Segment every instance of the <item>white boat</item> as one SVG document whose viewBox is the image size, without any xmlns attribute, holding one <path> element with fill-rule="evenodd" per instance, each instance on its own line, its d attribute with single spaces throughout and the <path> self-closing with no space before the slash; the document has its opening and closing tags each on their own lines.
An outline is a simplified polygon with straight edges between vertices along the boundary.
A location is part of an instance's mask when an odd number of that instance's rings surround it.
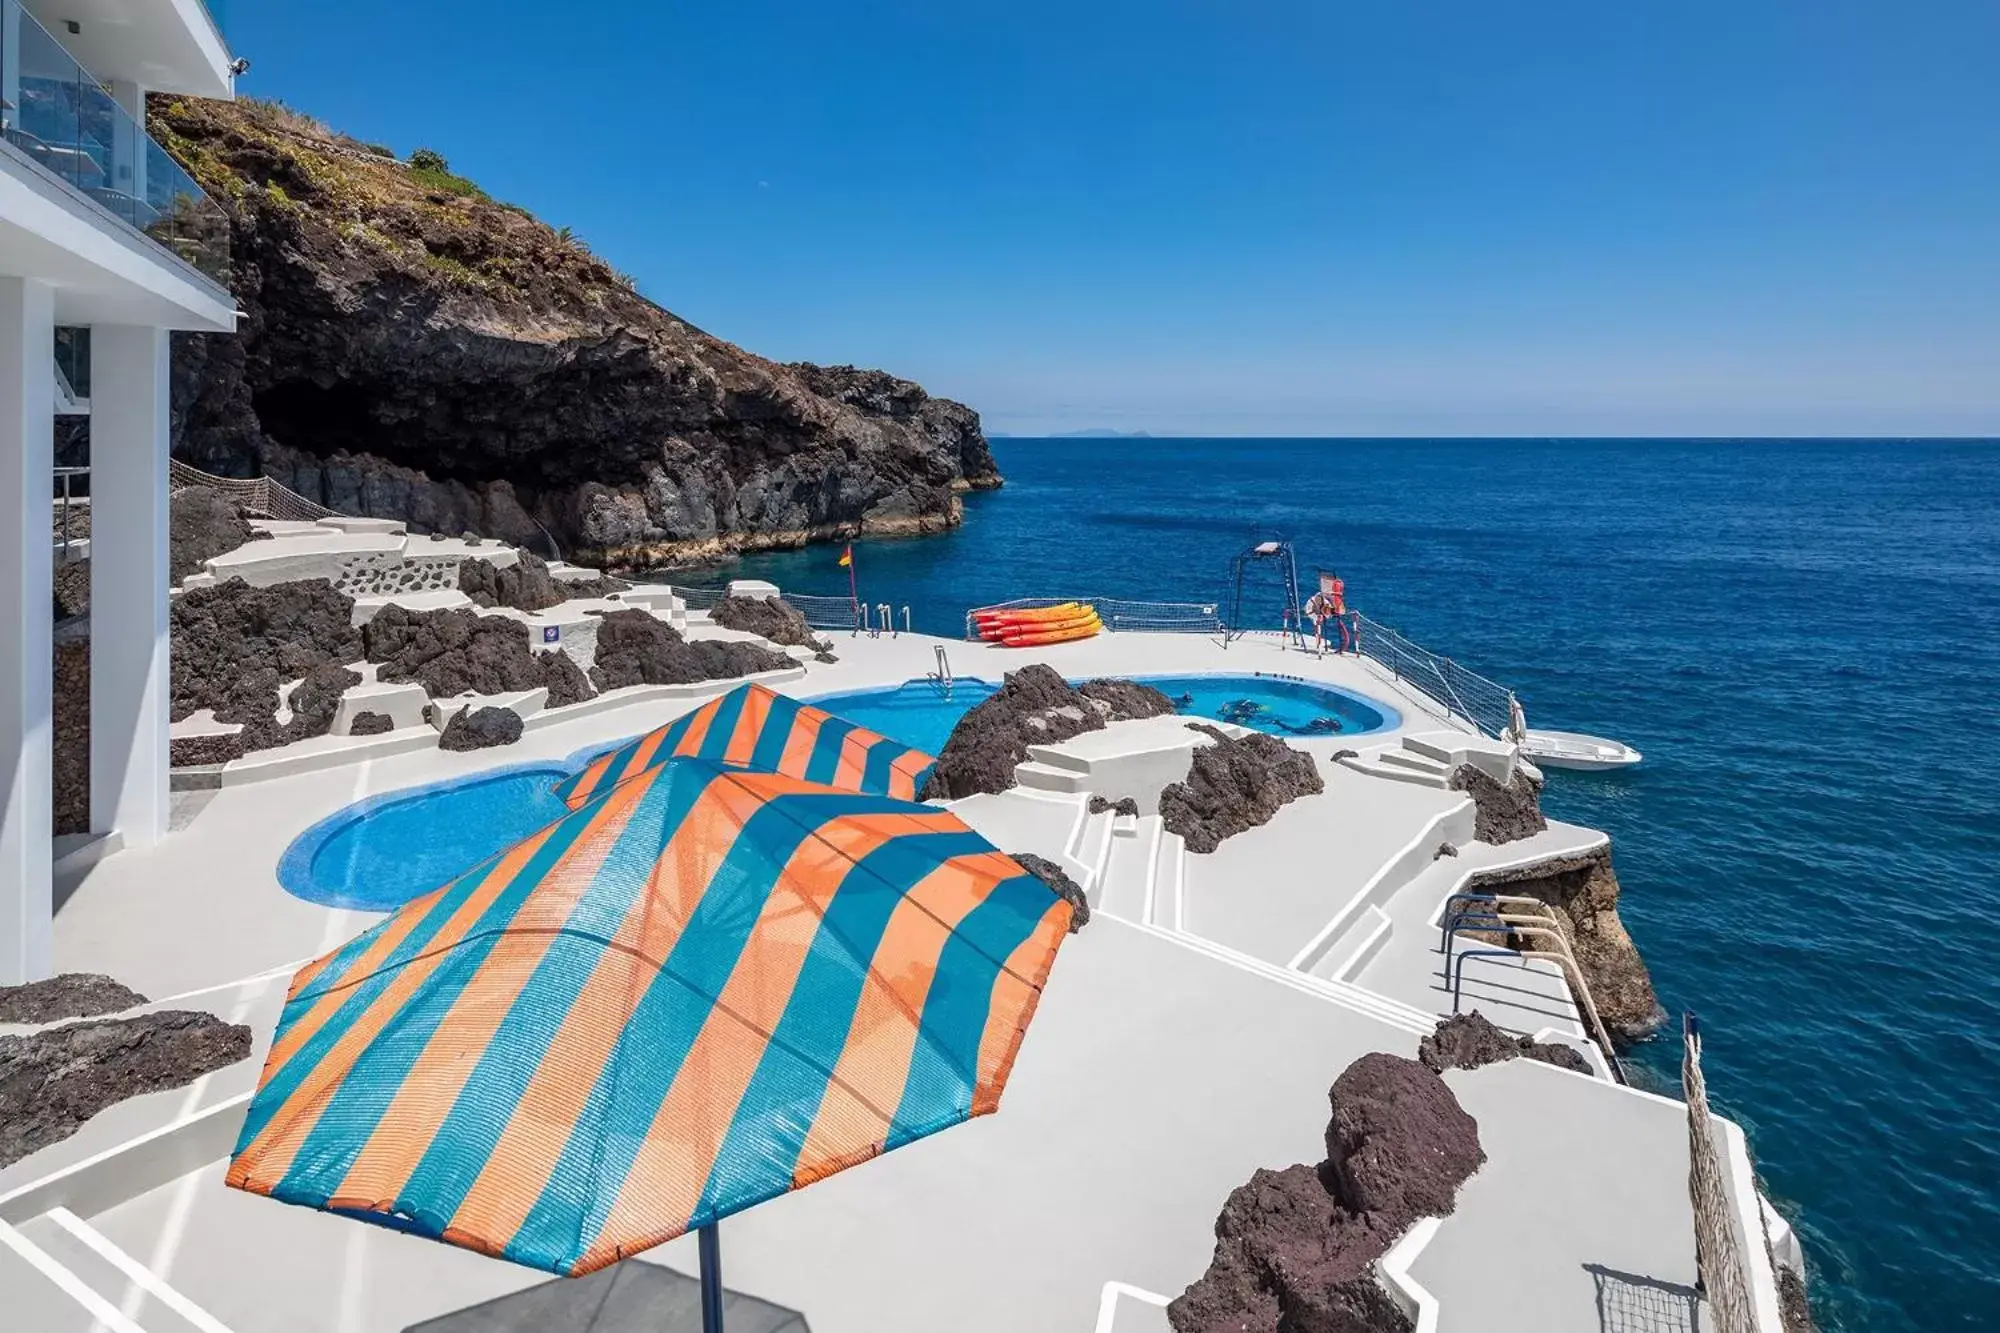
<svg viewBox="0 0 2000 1333">
<path fill-rule="evenodd" d="M 1641 752 L 1617 741 L 1579 733 L 1530 729 L 1520 747 L 1523 754 L 1539 766 L 1586 771 L 1604 771 L 1627 768 L 1642 762 Z"/>
</svg>

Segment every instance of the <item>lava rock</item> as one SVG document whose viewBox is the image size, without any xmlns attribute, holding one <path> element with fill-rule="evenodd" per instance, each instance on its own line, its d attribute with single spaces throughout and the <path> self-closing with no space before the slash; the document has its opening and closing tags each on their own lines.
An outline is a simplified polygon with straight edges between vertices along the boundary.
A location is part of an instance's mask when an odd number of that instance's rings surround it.
<svg viewBox="0 0 2000 1333">
<path fill-rule="evenodd" d="M 1555 910 L 1567 924 L 1570 944 L 1602 1021 L 1616 1042 L 1635 1042 L 1655 1034 L 1667 1019 L 1640 953 L 1622 923 L 1617 906 L 1621 890 L 1608 848 L 1579 856 L 1555 858 L 1520 869 L 1479 874 L 1465 888 L 1495 891 L 1534 897 Z M 1539 947 L 1524 938 L 1502 939 L 1510 947 Z"/>
<path fill-rule="evenodd" d="M 559 605 L 571 595 L 549 573 L 546 563 L 531 552 L 523 550 L 518 553 L 518 562 L 510 568 L 498 568 L 490 562 L 475 557 L 459 564 L 459 589 L 481 607 L 509 607 L 528 612 L 537 612 Z"/>
<path fill-rule="evenodd" d="M 360 673 L 335 665 L 321 665 L 313 668 L 288 697 L 293 716 L 285 728 L 290 741 L 326 735 L 330 732 L 341 700 L 348 689 L 363 682 Z"/>
<path fill-rule="evenodd" d="M 1504 786 L 1482 770 L 1472 765 L 1461 765 L 1450 778 L 1451 789 L 1465 792 L 1475 803 L 1475 839 L 1494 845 L 1499 845 L 1531 837 L 1547 828 L 1547 822 L 1540 808 L 1541 785 L 1524 770 L 1517 773 L 1512 783 Z"/>
<path fill-rule="evenodd" d="M 51 727 L 51 770 L 52 832 L 57 835 L 88 833 L 91 825 L 91 647 L 87 624 L 66 627 L 53 649 L 53 685 Z"/>
<path fill-rule="evenodd" d="M 42 1024 L 64 1019 L 93 1017 L 130 1009 L 147 1003 L 146 997 L 101 974 L 69 973 L 16 986 L 0 988 L 0 1024 Z"/>
<path fill-rule="evenodd" d="M 1095 814 L 1110 812 L 1123 816 L 1137 817 L 1140 813 L 1136 798 L 1128 796 L 1113 802 L 1100 795 L 1091 795 L 1088 804 L 1089 812 Z"/>
<path fill-rule="evenodd" d="M 803 614 L 782 599 L 728 596 L 721 599 L 710 609 L 710 620 L 719 626 L 755 634 L 775 644 L 810 647 L 818 651 L 830 651 L 831 645 L 817 636 L 807 623 Z"/>
<path fill-rule="evenodd" d="M 1023 869 L 1045 883 L 1058 895 L 1071 904 L 1072 916 L 1068 933 L 1076 934 L 1090 920 L 1090 910 L 1084 890 L 1056 862 L 1032 853 L 1009 853 L 1010 858 Z"/>
<path fill-rule="evenodd" d="M 734 679 L 760 673 L 790 669 L 795 665 L 790 657 L 757 644 L 738 641 L 699 640 L 688 645 L 704 673 L 705 680 Z"/>
<path fill-rule="evenodd" d="M 228 1024 L 206 1013 L 167 1011 L 119 1019 L 90 1020 L 14 1036 L 0 1036 L 0 1168 L 69 1136 L 101 1110 L 133 1096 L 185 1086 L 205 1074 L 249 1057 L 252 1033 L 247 1026 Z"/>
<path fill-rule="evenodd" d="M 287 582 L 259 589 L 235 578 L 219 585 L 189 589 L 174 599 L 171 610 L 171 659 L 172 719 L 181 720 L 203 708 L 213 709 L 218 720 L 252 723 L 269 719 L 276 710 L 279 683 L 306 677 L 316 666 L 345 664 L 362 657 L 362 634 L 352 624 L 353 601 L 322 579 Z"/>
<path fill-rule="evenodd" d="M 206 561 L 234 550 L 257 538 L 258 534 L 242 516 L 236 505 L 219 493 L 206 487 L 193 487 L 174 492 L 169 504 L 169 576 L 175 584 L 204 569 Z"/>
<path fill-rule="evenodd" d="M 599 692 L 641 684 L 685 684 L 708 678 L 704 667 L 679 632 L 663 621 L 638 608 L 608 613 L 600 619 L 595 663 L 588 675 Z"/>
<path fill-rule="evenodd" d="M 212 734 L 200 736 L 173 738 L 170 743 L 170 765 L 175 768 L 220 765 L 242 757 L 248 752 L 242 734 Z"/>
<path fill-rule="evenodd" d="M 1026 759 L 1029 745 L 1056 743 L 1106 726 L 1110 722 L 1172 713 L 1172 701 L 1155 689 L 1126 681 L 1096 680 L 1074 688 L 1052 667 L 1036 664 L 1005 674 L 1001 689 L 969 711 L 954 728 L 921 794 L 923 799 L 958 799 L 975 794 L 1003 792 L 1015 784 L 1015 768 Z"/>
<path fill-rule="evenodd" d="M 544 685 L 545 671 L 531 653 L 528 626 L 507 616 L 483 616 L 467 608 L 414 612 L 391 603 L 376 614 L 363 631 L 367 660 L 381 664 L 377 677 L 384 682 L 418 681 L 432 697 L 445 698 L 467 693 L 489 695 L 534 689 Z"/>
<path fill-rule="evenodd" d="M 396 729 L 394 721 L 390 715 L 364 710 L 356 713 L 349 722 L 349 735 L 354 736 L 368 736 L 388 733 Z"/>
<path fill-rule="evenodd" d="M 1526 1037 L 1515 1038 L 1503 1031 L 1477 1011 L 1444 1019 L 1419 1045 L 1418 1060 L 1429 1069 L 1441 1073 L 1448 1068 L 1472 1069 L 1517 1058 L 1529 1058 L 1584 1074 L 1595 1074 L 1589 1062 L 1577 1049 L 1562 1043 L 1541 1043 Z"/>
<path fill-rule="evenodd" d="M 1207 1272 L 1167 1307 L 1174 1333 L 1408 1333 L 1413 1325 L 1377 1279 L 1375 1264 L 1419 1217 L 1452 1214 L 1457 1191 L 1485 1160 L 1476 1126 L 1437 1074 L 1412 1060 L 1374 1052 L 1359 1059 L 1338 1077 L 1329 1094 L 1333 1115 L 1326 1134 L 1328 1158 L 1319 1164 L 1260 1171 L 1230 1195 L 1216 1221 L 1217 1246 Z"/>
<path fill-rule="evenodd" d="M 1433 860 L 1459 857 L 1459 851 L 1455 845 L 1447 841 L 1439 844 L 1434 854 Z"/>
<path fill-rule="evenodd" d="M 215 472 L 266 475 L 340 512 L 401 518 L 420 530 L 477 531 L 520 546 L 552 533 L 566 549 L 608 565 L 668 564 L 860 534 L 942 532 L 963 520 L 962 491 L 1000 483 L 975 412 L 880 371 L 775 364 L 712 336 L 648 300 L 583 245 L 475 190 L 447 194 L 404 164 L 346 149 L 337 135 L 249 98 L 231 102 L 160 96 L 150 100 L 155 131 L 203 176 L 228 219 L 211 242 L 256 280 L 237 283 L 241 332 L 174 339 L 175 455 Z"/>
<path fill-rule="evenodd" d="M 665 622 L 638 608 L 610 612 L 601 618 L 598 632 L 596 661 L 588 678 L 601 691 L 641 684 L 682 684 L 714 679 L 731 679 L 795 666 L 789 657 L 750 642 L 689 641 Z"/>
<path fill-rule="evenodd" d="M 1163 789 L 1158 807 L 1166 829 L 1181 835 L 1190 851 L 1211 853 L 1227 838 L 1268 822 L 1286 802 L 1324 791 L 1324 782 L 1310 756 L 1260 732 L 1237 738 L 1207 724 L 1189 723 L 1191 729 L 1213 738 L 1215 744 L 1196 750 L 1186 778 Z"/>
<path fill-rule="evenodd" d="M 519 741 L 524 731 L 523 719 L 512 709 L 489 706 L 475 709 L 462 709 L 449 720 L 440 737 L 439 749 L 462 752 L 514 744 Z"/>
<path fill-rule="evenodd" d="M 542 673 L 543 681 L 549 691 L 545 707 L 557 708 L 575 705 L 596 696 L 588 676 L 567 653 L 558 651 L 536 653 L 537 663 Z"/>
<path fill-rule="evenodd" d="M 58 623 L 89 614 L 90 603 L 92 562 L 88 558 L 57 565 L 54 571 L 54 619 Z"/>
<path fill-rule="evenodd" d="M 1107 720 L 1129 720 L 1172 715 L 1177 711 L 1173 700 L 1156 688 L 1134 681 L 1115 678 L 1100 678 L 1085 681 L 1075 692 L 1099 706 L 1099 710 Z"/>
<path fill-rule="evenodd" d="M 1339 1197 L 1352 1211 L 1370 1214 L 1374 1226 L 1395 1237 L 1423 1216 L 1448 1216 L 1453 1210 L 1456 1190 L 1485 1162 L 1475 1123 L 1439 1077 L 1416 1061 L 1373 1051 L 1357 1060 L 1336 1080 L 1329 1094 L 1333 1114 L 1326 1133 L 1328 1160 Z"/>
</svg>

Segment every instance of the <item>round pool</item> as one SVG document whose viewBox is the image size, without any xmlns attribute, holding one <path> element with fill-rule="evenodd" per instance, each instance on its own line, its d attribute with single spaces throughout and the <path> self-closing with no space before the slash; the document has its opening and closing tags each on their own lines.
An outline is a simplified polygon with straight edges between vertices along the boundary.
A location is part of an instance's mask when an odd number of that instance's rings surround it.
<svg viewBox="0 0 2000 1333">
<path fill-rule="evenodd" d="M 446 883 L 568 813 L 551 788 L 574 770 L 559 764 L 526 764 L 488 771 L 472 777 L 389 793 L 354 804 L 308 829 L 287 850 L 278 867 L 279 884 L 294 896 L 329 907 L 386 912 Z"/>
<path fill-rule="evenodd" d="M 1288 739 L 1364 736 L 1400 726 L 1400 714 L 1390 705 L 1326 684 L 1270 674 L 1202 674 L 1131 676 L 1169 695 L 1183 715 L 1233 723 Z M 940 752 L 960 718 L 1000 688 L 980 678 L 960 678 L 947 696 L 929 679 L 910 681 L 900 686 L 812 697 L 807 702 L 882 734 L 935 755 Z"/>
</svg>

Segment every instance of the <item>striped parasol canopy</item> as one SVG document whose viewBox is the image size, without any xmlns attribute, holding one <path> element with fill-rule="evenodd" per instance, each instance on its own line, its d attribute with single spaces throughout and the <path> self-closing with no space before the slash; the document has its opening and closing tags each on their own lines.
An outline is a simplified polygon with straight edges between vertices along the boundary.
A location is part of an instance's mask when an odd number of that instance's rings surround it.
<svg viewBox="0 0 2000 1333">
<path fill-rule="evenodd" d="M 1072 914 L 1070 904 L 943 809 L 682 758 L 628 781 L 445 887 L 421 897 L 296 975 L 227 1177 L 230 1186 L 394 1227 L 563 1275 L 583 1274 L 995 1108 Z"/>
<path fill-rule="evenodd" d="M 555 794 L 574 810 L 615 786 L 677 757 L 697 757 L 732 767 L 784 774 L 837 788 L 916 800 L 935 757 L 758 684 L 745 684 L 678 719 L 595 759 L 581 772 L 555 786 Z"/>
</svg>

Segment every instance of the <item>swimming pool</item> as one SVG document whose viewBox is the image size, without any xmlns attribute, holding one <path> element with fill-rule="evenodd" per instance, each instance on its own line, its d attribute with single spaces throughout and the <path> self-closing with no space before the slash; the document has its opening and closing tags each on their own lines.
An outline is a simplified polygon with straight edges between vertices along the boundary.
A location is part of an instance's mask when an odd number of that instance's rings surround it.
<svg viewBox="0 0 2000 1333">
<path fill-rule="evenodd" d="M 310 827 L 287 849 L 277 870 L 281 887 L 298 898 L 333 908 L 386 912 L 450 881 L 568 813 L 551 788 L 617 742 L 592 747 L 563 761 L 513 765 L 467 777 L 367 798 Z M 1278 676 L 1194 675 L 1135 677 L 1181 702 L 1181 712 L 1191 717 L 1232 721 L 1280 736 L 1362 736 L 1400 724 L 1394 708 L 1333 687 Z M 989 682 L 969 677 L 956 682 L 948 699 L 927 679 L 892 687 L 813 697 L 811 703 L 908 745 L 937 754 L 962 715 L 999 689 Z"/>
<path fill-rule="evenodd" d="M 1242 674 L 1188 674 L 1131 677 L 1171 696 L 1184 716 L 1231 722 L 1285 738 L 1366 736 L 1400 725 L 1400 714 L 1389 705 L 1328 685 L 1281 676 Z M 937 754 L 964 713 L 999 690 L 997 685 L 979 678 L 960 678 L 947 698 L 931 680 L 910 681 L 900 686 L 813 697 L 808 702 L 909 745 Z"/>
<path fill-rule="evenodd" d="M 467 778 L 384 794 L 352 805 L 306 830 L 286 851 L 277 870 L 280 884 L 294 896 L 329 907 L 386 912 L 442 885 L 568 813 L 551 788 L 573 770 L 567 766 L 547 763 L 509 766 Z"/>
</svg>

